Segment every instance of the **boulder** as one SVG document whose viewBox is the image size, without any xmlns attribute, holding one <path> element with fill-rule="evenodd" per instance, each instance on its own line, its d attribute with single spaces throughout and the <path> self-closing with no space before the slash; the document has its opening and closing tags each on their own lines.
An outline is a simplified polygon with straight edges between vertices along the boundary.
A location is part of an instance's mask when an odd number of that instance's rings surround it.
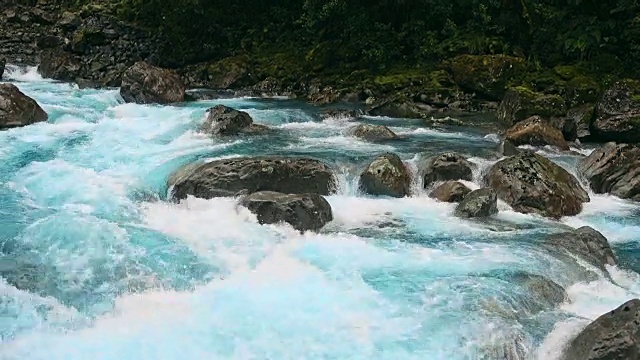
<svg viewBox="0 0 640 360">
<path fill-rule="evenodd" d="M 46 121 L 48 117 L 47 113 L 38 105 L 36 101 L 27 96 L 23 93 L 13 84 L 6 83 L 0 85 L 0 130 L 9 128 L 26 126 L 34 123 Z"/>
<path fill-rule="evenodd" d="M 400 198 L 409 195 L 410 191 L 411 179 L 410 173 L 405 165 L 397 154 L 388 153 L 378 157 L 370 163 L 360 177 L 360 184 L 365 193 L 376 195 L 396 197 Z"/>
<path fill-rule="evenodd" d="M 555 249 L 562 249 L 585 260 L 594 266 L 606 272 L 605 265 L 616 265 L 616 258 L 606 238 L 598 231 L 590 227 L 585 226 L 575 230 L 551 235 L 545 239 L 545 244 Z"/>
<path fill-rule="evenodd" d="M 566 105 L 564 99 L 558 95 L 551 95 L 535 92 L 525 87 L 514 87 L 507 91 L 500 104 L 497 111 L 497 117 L 500 122 L 509 127 L 518 122 L 528 118 L 534 115 L 538 115 L 545 118 L 562 117 L 566 115 Z"/>
<path fill-rule="evenodd" d="M 235 109 L 222 105 L 218 105 L 207 110 L 208 114 L 205 122 L 201 128 L 203 132 L 214 135 L 219 135 L 223 136 L 228 135 L 237 135 L 242 133 L 249 134 L 256 134 L 268 131 L 269 128 L 263 125 L 254 124 L 253 120 L 249 114 L 243 111 L 239 111 Z"/>
<path fill-rule="evenodd" d="M 487 217 L 498 213 L 497 202 L 497 193 L 492 189 L 484 188 L 473 191 L 466 195 L 460 204 L 459 203 L 455 210 L 455 216 L 463 218 L 470 218 Z"/>
<path fill-rule="evenodd" d="M 500 144 L 498 152 L 502 155 L 507 156 L 513 156 L 518 154 L 522 152 L 522 150 L 517 147 L 514 143 L 509 140 L 503 140 Z"/>
<path fill-rule="evenodd" d="M 2 57 L 0 57 L 0 78 L 1 80 L 5 69 L 6 63 L 6 59 Z"/>
<path fill-rule="evenodd" d="M 60 49 L 48 49 L 43 51 L 40 56 L 40 63 L 38 67 L 38 71 L 43 77 L 63 81 L 73 81 L 79 74 L 82 68 L 82 62 L 75 56 Z"/>
<path fill-rule="evenodd" d="M 431 192 L 429 196 L 438 200 L 442 202 L 459 202 L 463 200 L 465 196 L 471 192 L 469 188 L 463 184 L 457 181 L 446 181 L 438 186 Z"/>
<path fill-rule="evenodd" d="M 435 182 L 453 180 L 464 180 L 471 181 L 473 178 L 473 170 L 474 166 L 461 155 L 453 152 L 449 152 L 431 157 L 427 160 L 422 171 L 424 178 L 424 187 L 426 188 Z"/>
<path fill-rule="evenodd" d="M 377 101 L 367 107 L 366 114 L 373 116 L 384 116 L 394 118 L 423 118 L 427 112 L 433 111 L 432 109 L 426 108 L 421 108 L 415 103 L 411 101 L 407 101 L 392 99 L 384 99 L 380 101 Z"/>
<path fill-rule="evenodd" d="M 568 141 L 574 141 L 576 138 L 581 139 L 589 137 L 591 134 L 590 128 L 594 112 L 594 105 L 590 104 L 584 104 L 584 105 L 570 109 L 567 113 L 566 120 L 563 133 Z M 567 133 L 573 128 L 575 128 L 575 135 L 572 133 Z"/>
<path fill-rule="evenodd" d="M 563 216 L 574 216 L 582 211 L 582 203 L 590 201 L 588 194 L 580 185 L 577 179 L 563 168 L 543 157 L 530 151 L 525 151 L 519 154 L 503 160 L 495 164 L 488 172 L 485 177 L 486 183 L 497 192 L 499 198 L 511 205 L 517 211 L 523 213 L 536 213 L 553 218 L 559 218 Z"/>
<path fill-rule="evenodd" d="M 563 360 L 587 360 L 640 359 L 640 299 L 634 299 L 627 302 L 616 309 L 601 316 L 591 323 L 570 342 L 564 353 Z"/>
<path fill-rule="evenodd" d="M 348 132 L 350 135 L 368 141 L 375 142 L 377 141 L 392 140 L 397 138 L 397 135 L 391 130 L 387 127 L 382 125 L 360 124 L 349 129 Z"/>
<path fill-rule="evenodd" d="M 168 185 L 172 190 L 172 198 L 179 200 L 184 199 L 189 195 L 205 199 L 236 194 L 242 190 L 249 194 L 260 191 L 272 191 L 292 194 L 313 193 L 323 195 L 331 194 L 335 186 L 334 175 L 327 165 L 317 160 L 307 158 L 281 157 L 260 157 L 250 158 L 244 157 L 212 161 L 208 163 L 187 165 L 179 170 L 170 177 Z"/>
<path fill-rule="evenodd" d="M 137 62 L 123 73 L 120 90 L 120 94 L 126 102 L 133 102 L 141 104 L 155 103 L 164 104 L 181 102 L 185 100 L 185 86 L 179 76 L 173 72 L 169 70 L 156 67 L 144 62 Z"/>
<path fill-rule="evenodd" d="M 531 312 L 535 312 L 556 307 L 562 303 L 568 298 L 568 294 L 563 287 L 551 280 L 543 276 L 532 274 L 525 272 L 519 271 L 512 274 L 508 280 L 519 285 L 526 293 L 524 308 Z"/>
<path fill-rule="evenodd" d="M 76 31 L 73 36 L 69 45 L 70 45 L 71 51 L 78 54 L 84 54 L 88 52 L 92 47 L 103 45 L 107 40 L 106 36 L 101 29 L 97 28 L 92 28 L 82 28 Z"/>
<path fill-rule="evenodd" d="M 636 201 L 640 201 L 640 147 L 636 145 L 624 144 L 618 144 L 610 142 L 592 152 L 589 156 L 581 160 L 578 166 L 578 172 L 589 184 L 590 188 L 596 193 L 609 193 L 624 199 L 630 199 Z"/>
<path fill-rule="evenodd" d="M 488 99 L 501 100 L 505 92 L 508 81 L 517 75 L 521 74 L 525 67 L 525 59 L 502 55 L 460 55 L 451 60 L 450 64 L 450 68 L 454 81 L 464 89 L 468 91 L 475 92 Z"/>
<path fill-rule="evenodd" d="M 539 116 L 533 116 L 525 120 L 517 123 L 505 132 L 505 139 L 509 141 L 516 146 L 524 145 L 543 146 L 549 145 L 557 147 L 563 150 L 569 150 L 569 146 L 565 140 L 562 132 L 543 119 Z"/>
<path fill-rule="evenodd" d="M 330 109 L 322 112 L 321 116 L 323 120 L 331 118 L 336 119 L 356 119 L 362 116 L 363 112 L 360 110 L 333 109 L 332 109 Z"/>
<path fill-rule="evenodd" d="M 250 59 L 245 55 L 228 57 L 210 65 L 206 69 L 208 80 L 208 86 L 214 89 L 225 89 L 248 85 L 253 82 L 250 75 L 251 71 Z"/>
<path fill-rule="evenodd" d="M 636 143 L 640 142 L 640 85 L 635 82 L 629 81 L 621 81 L 616 83 L 603 94 L 602 98 L 598 103 L 595 110 L 595 115 L 592 127 L 592 133 L 597 141 L 610 141 Z"/>
<path fill-rule="evenodd" d="M 285 222 L 289 224 L 294 228 L 302 232 L 310 230 L 315 231 L 319 230 L 327 223 L 333 220 L 332 210 L 330 205 L 325 198 L 317 194 L 285 194 L 277 192 L 267 191 L 261 191 L 249 195 L 240 200 L 240 204 L 249 209 L 252 213 L 256 214 L 260 224 L 271 224 Z"/>
</svg>

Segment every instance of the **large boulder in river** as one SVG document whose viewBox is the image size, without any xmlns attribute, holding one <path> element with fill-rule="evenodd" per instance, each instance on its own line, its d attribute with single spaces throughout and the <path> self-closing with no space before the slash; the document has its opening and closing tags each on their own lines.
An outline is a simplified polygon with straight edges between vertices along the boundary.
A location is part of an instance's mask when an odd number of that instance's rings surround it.
<svg viewBox="0 0 640 360">
<path fill-rule="evenodd" d="M 599 317 L 579 333 L 577 337 L 572 340 L 564 352 L 563 360 L 623 360 L 640 359 L 640 299 L 634 299 L 627 302 L 616 309 Z"/>
<path fill-rule="evenodd" d="M 525 151 L 519 154 L 496 163 L 486 175 L 485 180 L 491 188 L 495 189 L 499 197 L 510 205 L 517 211 L 523 213 L 537 213 L 547 217 L 556 218 L 575 215 L 581 212 L 583 203 L 590 201 L 588 194 L 580 185 L 577 179 L 563 168 L 549 160 L 539 155 L 529 151 Z"/>
<path fill-rule="evenodd" d="M 500 104 L 497 111 L 497 117 L 500 122 L 509 127 L 518 122 L 526 119 L 534 115 L 538 115 L 545 118 L 560 117 L 564 116 L 566 112 L 566 104 L 564 99 L 558 95 L 538 93 L 527 88 L 522 86 L 512 88 L 507 91 Z"/>
<path fill-rule="evenodd" d="M 463 218 L 472 218 L 487 217 L 498 213 L 497 202 L 497 193 L 492 189 L 488 188 L 484 188 L 473 191 L 466 195 L 462 201 L 457 207 L 455 211 L 455 216 Z"/>
<path fill-rule="evenodd" d="M 468 187 L 461 183 L 457 181 L 446 181 L 438 186 L 431 192 L 429 196 L 443 202 L 459 202 L 463 200 L 467 194 L 468 194 L 472 191 Z"/>
<path fill-rule="evenodd" d="M 618 197 L 631 200 L 640 201 L 640 147 L 636 145 L 624 144 L 618 144 L 611 142 L 594 151 L 587 157 L 581 160 L 578 167 L 580 175 L 587 180 L 592 190 L 596 193 L 609 193 Z"/>
<path fill-rule="evenodd" d="M 424 187 L 427 188 L 435 182 L 453 180 L 464 180 L 471 181 L 473 177 L 473 165 L 461 155 L 453 152 L 448 152 L 428 158 L 422 171 L 424 178 Z"/>
<path fill-rule="evenodd" d="M 2 57 L 0 57 L 0 80 L 2 77 L 5 69 L 6 63 L 6 59 Z"/>
<path fill-rule="evenodd" d="M 126 102 L 132 102 L 142 104 L 156 103 L 160 104 L 175 103 L 184 101 L 186 88 L 180 77 L 175 73 L 169 70 L 153 66 L 145 62 L 141 61 L 136 63 L 125 71 L 123 75 L 120 90 L 120 94 Z"/>
<path fill-rule="evenodd" d="M 398 155 L 390 153 L 386 153 L 378 157 L 370 163 L 360 177 L 360 184 L 365 193 L 376 195 L 396 197 L 400 198 L 409 195 L 410 191 L 411 179 L 410 173 L 405 165 Z"/>
<path fill-rule="evenodd" d="M 239 111 L 235 109 L 222 105 L 218 105 L 207 110 L 207 118 L 201 129 L 203 132 L 215 135 L 237 135 L 242 133 L 253 134 L 268 131 L 268 127 L 262 125 L 254 124 L 253 120 L 249 114 L 243 111 Z"/>
<path fill-rule="evenodd" d="M 610 141 L 636 143 L 640 142 L 640 83 L 628 80 L 629 81 L 621 81 L 616 83 L 604 93 L 595 110 L 595 116 L 592 126 L 592 133 L 595 139 L 601 141 Z"/>
<path fill-rule="evenodd" d="M 171 176 L 168 182 L 168 186 L 173 188 L 172 193 L 173 198 L 180 200 L 185 198 L 189 195 L 206 199 L 223 196 L 230 196 L 242 192 L 252 193 L 260 191 L 272 191 L 290 194 L 297 194 L 312 193 L 324 195 L 330 194 L 335 186 L 334 176 L 330 168 L 325 164 L 315 159 L 286 157 L 264 157 L 248 158 L 244 157 L 218 160 L 202 164 L 188 165 L 179 170 Z"/>
<path fill-rule="evenodd" d="M 564 232 L 548 236 L 545 240 L 546 245 L 555 249 L 561 249 L 581 258 L 598 268 L 605 271 L 605 265 L 616 265 L 616 258 L 606 238 L 598 231 L 590 227 L 583 227 L 569 232 Z"/>
<path fill-rule="evenodd" d="M 569 150 L 569 146 L 565 140 L 562 132 L 539 116 L 534 116 L 517 123 L 505 132 L 505 139 L 509 141 L 516 146 L 524 145 L 541 146 L 551 145 L 559 148 L 563 150 Z"/>
<path fill-rule="evenodd" d="M 64 51 L 61 49 L 57 48 L 55 49 L 48 49 L 41 52 L 40 57 L 40 63 L 38 67 L 38 72 L 45 78 L 49 78 L 64 81 L 73 81 L 79 74 L 82 68 L 82 62 L 73 54 Z"/>
<path fill-rule="evenodd" d="M 397 138 L 397 135 L 391 130 L 387 127 L 382 125 L 362 124 L 359 124 L 349 129 L 348 133 L 353 136 L 365 140 L 374 142 L 377 141 L 392 140 Z"/>
<path fill-rule="evenodd" d="M 18 89 L 15 85 L 6 83 L 0 85 L 0 130 L 4 129 L 29 125 L 34 123 L 46 121 L 48 117 L 47 113 L 38 105 L 36 101 L 27 96 Z"/>
<path fill-rule="evenodd" d="M 315 231 L 319 230 L 327 223 L 333 220 L 332 210 L 330 204 L 321 195 L 315 194 L 285 194 L 277 192 L 267 191 L 261 191 L 249 195 L 241 199 L 240 204 L 246 207 L 257 216 L 259 223 L 264 224 L 273 224 L 283 222 L 289 223 L 292 227 L 302 232 L 310 230 Z"/>
</svg>

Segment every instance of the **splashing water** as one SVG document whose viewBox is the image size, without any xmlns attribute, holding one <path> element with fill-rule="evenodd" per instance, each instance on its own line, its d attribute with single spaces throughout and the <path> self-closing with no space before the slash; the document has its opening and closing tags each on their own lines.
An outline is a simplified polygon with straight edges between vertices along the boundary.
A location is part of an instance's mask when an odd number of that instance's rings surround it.
<svg viewBox="0 0 640 360">
<path fill-rule="evenodd" d="M 0 333 L 0 359 L 499 359 L 555 359 L 565 345 L 588 321 L 640 294 L 638 228 L 639 206 L 607 196 L 593 195 L 583 214 L 557 222 L 515 213 L 503 204 L 494 224 L 465 221 L 453 217 L 454 206 L 430 200 L 422 190 L 405 199 L 364 197 L 358 189 L 358 174 L 374 155 L 387 151 L 397 152 L 415 172 L 420 157 L 454 149 L 470 156 L 480 169 L 472 186 L 479 187 L 480 171 L 494 162 L 495 136 L 461 131 L 427 130 L 408 120 L 367 117 L 364 121 L 387 124 L 404 139 L 373 145 L 348 136 L 349 121 L 332 119 L 320 123 L 313 108 L 283 100 L 232 99 L 166 106 L 124 104 L 115 90 L 79 90 L 75 86 L 42 80 L 34 69 L 7 68 L 7 78 L 39 102 L 50 115 L 49 122 L 0 132 L 0 271 Z M 320 234 L 300 234 L 285 225 L 260 226 L 254 216 L 230 198 L 207 200 L 190 198 L 179 204 L 165 202 L 166 180 L 173 171 L 193 160 L 264 154 L 311 156 L 328 162 L 338 173 L 339 192 L 328 197 L 336 218 Z M 611 277 L 584 278 L 584 265 L 564 261 L 534 245 L 537 238 L 566 226 L 593 225 L 608 237 L 620 258 L 621 268 L 610 268 Z M 218 103 L 247 110 L 256 121 L 276 128 L 279 132 L 270 139 L 215 140 L 197 133 L 207 108 Z M 562 304 L 548 304 L 508 279 L 517 271 L 542 275 L 566 288 L 570 299 Z M 575 157 L 556 156 L 551 158 L 574 172 Z"/>
</svg>

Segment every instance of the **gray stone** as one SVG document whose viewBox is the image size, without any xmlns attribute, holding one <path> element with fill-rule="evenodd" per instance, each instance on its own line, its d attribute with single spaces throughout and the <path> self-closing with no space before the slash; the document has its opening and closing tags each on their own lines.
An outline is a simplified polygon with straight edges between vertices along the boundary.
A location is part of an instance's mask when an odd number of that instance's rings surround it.
<svg viewBox="0 0 640 360">
<path fill-rule="evenodd" d="M 156 67 L 144 62 L 138 62 L 125 71 L 123 75 L 120 90 L 120 94 L 126 102 L 133 102 L 141 104 L 155 103 L 164 104 L 181 102 L 185 100 L 185 86 L 179 76 L 173 72 L 169 70 Z"/>
<path fill-rule="evenodd" d="M 578 171 L 583 178 L 588 182 L 591 189 L 596 193 L 608 193 L 626 199 L 630 199 L 636 201 L 640 201 L 640 147 L 628 144 L 618 144 L 611 142 L 594 151 L 587 157 L 581 160 L 578 167 Z"/>
<path fill-rule="evenodd" d="M 431 157 L 426 162 L 422 173 L 424 176 L 424 187 L 426 188 L 435 182 L 453 180 L 464 180 L 471 181 L 473 178 L 473 170 L 474 166 L 461 155 L 457 153 L 450 152 Z"/>
<path fill-rule="evenodd" d="M 455 211 L 455 216 L 463 218 L 472 218 L 487 217 L 498 213 L 497 204 L 497 193 L 492 189 L 484 188 L 473 191 L 466 195 L 462 201 L 457 207 Z"/>
<path fill-rule="evenodd" d="M 360 184 L 365 193 L 376 195 L 396 197 L 400 198 L 410 194 L 411 177 L 409 171 L 401 159 L 396 154 L 388 153 L 378 157 L 370 163 L 360 177 Z"/>
<path fill-rule="evenodd" d="M 36 101 L 27 96 L 18 89 L 15 85 L 6 83 L 0 85 L 0 130 L 9 128 L 26 126 L 34 123 L 46 121 L 48 117 L 47 113 L 38 105 Z"/>
</svg>

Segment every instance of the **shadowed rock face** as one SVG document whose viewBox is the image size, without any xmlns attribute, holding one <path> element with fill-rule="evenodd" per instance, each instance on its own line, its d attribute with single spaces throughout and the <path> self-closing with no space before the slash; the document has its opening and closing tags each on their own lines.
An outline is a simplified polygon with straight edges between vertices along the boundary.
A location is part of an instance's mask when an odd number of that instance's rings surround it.
<svg viewBox="0 0 640 360">
<path fill-rule="evenodd" d="M 588 181 L 590 188 L 596 193 L 608 193 L 626 199 L 630 199 L 636 201 L 640 201 L 640 146 L 625 144 L 607 143 L 602 147 L 594 151 L 580 162 L 578 167 L 578 171 L 583 178 Z"/>
<path fill-rule="evenodd" d="M 349 129 L 349 134 L 356 137 L 360 138 L 364 140 L 375 142 L 376 141 L 392 140 L 397 138 L 397 135 L 391 130 L 388 127 L 380 125 L 360 124 Z"/>
<path fill-rule="evenodd" d="M 526 151 L 499 162 L 490 169 L 485 178 L 486 183 L 497 192 L 499 198 L 511 205 L 516 211 L 524 213 L 537 213 L 547 217 L 556 218 L 575 215 L 582 211 L 582 203 L 590 201 L 588 194 L 580 185 L 576 178 L 561 167 L 541 156 L 532 152 Z"/>
<path fill-rule="evenodd" d="M 633 299 L 614 310 L 601 316 L 586 327 L 569 345 L 565 351 L 563 360 L 587 360 L 640 359 L 640 299 Z"/>
<path fill-rule="evenodd" d="M 47 113 L 32 99 L 20 91 L 15 85 L 9 84 L 0 84 L 0 130 L 9 128 L 26 126 L 34 123 L 46 121 L 48 117 Z"/>
<path fill-rule="evenodd" d="M 360 177 L 360 185 L 365 192 L 372 195 L 376 195 L 396 197 L 403 197 L 409 195 L 410 191 L 411 177 L 409 172 L 402 160 L 395 154 L 388 153 L 380 156 L 370 163 Z"/>
<path fill-rule="evenodd" d="M 458 180 L 464 180 L 471 181 L 473 177 L 473 165 L 460 154 L 451 152 L 438 155 L 427 159 L 425 166 L 422 172 L 424 175 L 424 188 L 428 187 L 435 182 L 439 181 Z"/>
<path fill-rule="evenodd" d="M 2 57 L 0 57 L 0 78 L 1 80 L 5 69 L 6 63 L 6 59 L 5 59 Z"/>
<path fill-rule="evenodd" d="M 332 210 L 329 203 L 321 196 L 317 194 L 284 194 L 276 192 L 266 191 L 251 194 L 243 198 L 240 202 L 241 205 L 246 207 L 252 212 L 257 215 L 258 221 L 262 224 L 271 224 L 285 222 L 302 232 L 310 230 L 315 231 L 319 230 L 327 223 L 333 220 Z"/>
<path fill-rule="evenodd" d="M 122 76 L 122 81 L 120 89 L 120 94 L 126 102 L 133 102 L 141 104 L 145 104 L 156 103 L 160 104 L 175 103 L 184 101 L 186 88 L 181 79 L 178 75 L 169 70 L 156 67 L 144 62 L 138 62 L 126 70 Z"/>
<path fill-rule="evenodd" d="M 226 135 L 253 134 L 261 134 L 269 131 L 269 127 L 262 125 L 253 123 L 253 120 L 249 114 L 243 111 L 239 111 L 235 109 L 222 105 L 218 105 L 208 110 L 207 119 L 201 128 L 201 131 L 213 135 L 225 136 Z"/>
<path fill-rule="evenodd" d="M 592 133 L 597 140 L 635 143 L 640 142 L 640 103 L 637 96 L 640 92 L 640 86 L 629 82 L 622 81 L 614 84 L 603 94 L 602 98 L 598 103 L 595 110 L 595 117 L 592 126 Z"/>
<path fill-rule="evenodd" d="M 268 157 L 258 157 L 254 158 L 238 158 L 219 160 L 202 164 L 186 165 L 171 176 L 168 182 L 168 186 L 173 188 L 172 194 L 173 198 L 178 200 L 183 199 L 190 195 L 205 199 L 224 196 L 233 196 L 241 192 L 252 193 L 260 191 L 274 191 L 289 194 L 298 194 L 307 193 L 327 195 L 332 191 L 335 185 L 334 175 L 327 165 L 317 160 L 304 158 Z"/>
<path fill-rule="evenodd" d="M 493 189 L 485 188 L 483 189 L 475 190 L 466 195 L 462 201 L 457 207 L 455 211 L 455 215 L 462 218 L 468 218 L 487 217 L 492 215 L 498 213 L 497 204 L 497 197 L 496 193 Z"/>
<path fill-rule="evenodd" d="M 465 196 L 471 192 L 471 190 L 463 184 L 457 181 L 448 181 L 438 186 L 431 192 L 429 196 L 443 202 L 459 202 L 463 200 Z"/>
<path fill-rule="evenodd" d="M 562 132 L 546 121 L 538 116 L 533 116 L 516 124 L 506 131 L 505 135 L 505 139 L 517 146 L 523 145 L 542 146 L 550 145 L 555 146 L 563 150 L 569 150 L 569 147 L 563 136 Z"/>
</svg>

